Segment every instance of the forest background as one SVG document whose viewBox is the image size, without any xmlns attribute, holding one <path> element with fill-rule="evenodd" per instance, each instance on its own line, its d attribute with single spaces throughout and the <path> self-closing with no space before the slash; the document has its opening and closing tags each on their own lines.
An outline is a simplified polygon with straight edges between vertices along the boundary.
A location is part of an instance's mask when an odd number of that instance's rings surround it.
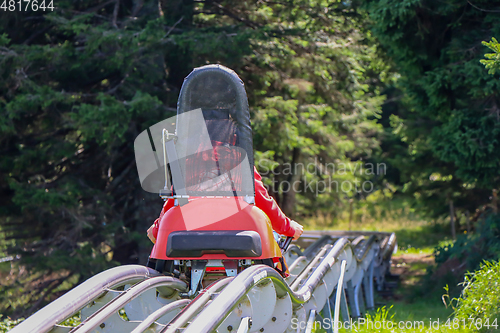
<svg viewBox="0 0 500 333">
<path fill-rule="evenodd" d="M 316 228 L 332 228 L 344 221 L 361 221 L 368 217 L 381 220 L 396 212 L 419 216 L 435 223 L 452 220 L 469 221 L 468 233 L 478 235 L 472 243 L 458 237 L 456 241 L 471 250 L 464 252 L 472 271 L 482 259 L 498 259 L 500 253 L 496 190 L 500 183 L 500 82 L 498 78 L 498 44 L 492 43 L 488 70 L 481 63 L 489 49 L 482 43 L 500 35 L 500 2 L 485 0 L 362 0 L 340 1 L 300 0 L 283 1 L 141 0 L 101 0 L 81 1 L 55 0 L 52 9 L 11 10 L 7 1 L 0 12 L 0 256 L 17 270 L 15 279 L 0 281 L 0 312 L 14 317 L 27 316 L 68 289 L 103 270 L 119 264 L 146 263 L 151 244 L 144 233 L 161 211 L 162 200 L 141 190 L 132 147 L 135 137 L 148 127 L 175 114 L 177 97 L 184 78 L 196 67 L 217 62 L 235 70 L 245 84 L 251 110 L 256 164 L 263 173 L 271 192 L 285 212 L 298 221 Z M 326 181 L 370 184 L 357 190 L 354 186 L 311 192 L 306 185 L 321 186 Z M 453 242 L 435 257 L 445 263 L 453 251 Z M 297 182 L 297 191 L 287 191 L 281 184 Z M 299 164 L 313 166 L 305 171 L 285 166 Z M 459 235 L 466 228 L 463 221 L 454 232 Z M 370 166 L 384 165 L 382 170 L 368 172 Z"/>
</svg>

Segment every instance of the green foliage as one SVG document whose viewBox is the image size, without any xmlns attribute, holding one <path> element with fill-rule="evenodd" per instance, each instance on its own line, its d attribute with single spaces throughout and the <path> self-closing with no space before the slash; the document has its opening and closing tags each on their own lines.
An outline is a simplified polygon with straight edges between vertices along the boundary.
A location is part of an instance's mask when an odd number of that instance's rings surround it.
<svg viewBox="0 0 500 333">
<path fill-rule="evenodd" d="M 0 24 L 0 162 L 0 224 L 2 236 L 10 241 L 1 250 L 7 255 L 22 255 L 18 265 L 25 274 L 0 287 L 0 311 L 21 316 L 31 303 L 40 306 L 52 298 L 55 291 L 62 292 L 105 268 L 121 263 L 145 263 L 151 245 L 144 233 L 160 211 L 162 200 L 141 190 L 135 170 L 133 140 L 144 129 L 174 114 L 178 93 L 184 78 L 195 67 L 211 63 L 220 63 L 234 69 L 246 84 L 253 120 L 256 157 L 259 162 L 275 166 L 277 172 L 284 163 L 312 163 L 319 166 L 329 163 L 359 164 L 373 156 L 378 149 L 381 127 L 377 122 L 381 109 L 380 84 L 391 77 L 388 65 L 381 59 L 375 40 L 365 28 L 366 16 L 348 2 L 304 0 L 292 3 L 225 0 L 220 2 L 152 1 L 107 2 L 101 0 L 81 1 L 60 0 L 53 12 L 11 12 L 3 15 Z M 345 199 L 359 194 L 354 191 L 323 193 L 317 198 L 313 192 L 298 196 L 278 189 L 272 192 L 287 213 L 294 214 L 296 204 L 304 207 L 298 213 L 309 217 L 317 211 L 335 212 Z M 316 171 L 306 175 L 293 174 L 301 182 L 320 182 L 326 176 Z M 348 174 L 332 175 L 335 180 L 364 180 L 372 176 Z M 289 175 L 278 172 L 268 176 L 267 182 L 288 180 Z"/>
<path fill-rule="evenodd" d="M 463 234 L 458 236 L 456 241 L 436 248 L 434 252 L 436 264 L 441 265 L 451 258 L 456 258 L 461 262 L 467 263 L 465 269 L 470 271 L 474 271 L 478 269 L 480 264 L 483 260 L 500 260 L 500 215 L 496 214 L 488 214 L 486 218 L 482 219 L 477 223 L 475 232 L 470 234 Z"/>
<path fill-rule="evenodd" d="M 147 240 L 142 238 L 149 222 L 158 214 L 161 202 L 151 212 L 144 208 L 145 199 L 153 199 L 141 192 L 134 169 L 132 141 L 144 128 L 171 115 L 171 111 L 165 106 L 170 97 L 165 95 L 165 77 L 160 54 L 165 51 L 163 25 L 151 3 L 142 5 L 143 12 L 137 20 L 128 20 L 132 8 L 123 5 L 118 14 L 119 30 L 105 16 L 113 13 L 113 7 L 97 1 L 79 2 L 61 1 L 54 12 L 29 13 L 31 20 L 25 20 L 26 13 L 10 13 L 3 16 L 0 25 L 1 36 L 0 69 L 0 149 L 2 156 L 0 160 L 0 191 L 3 195 L 0 207 L 0 228 L 9 245 L 2 252 L 21 256 L 21 261 L 13 265 L 28 270 L 14 281 L 2 281 L 0 311 L 19 315 L 28 303 L 43 305 L 38 298 L 52 299 L 52 292 L 61 292 L 105 269 L 120 263 L 138 262 L 139 251 L 147 251 Z M 44 282 L 51 276 L 55 277 L 50 284 Z M 36 277 L 41 282 L 31 281 L 30 275 Z"/>
<path fill-rule="evenodd" d="M 361 325 L 359 319 L 357 325 L 353 325 L 353 328 L 349 331 L 356 332 L 371 332 L 375 331 L 382 332 L 391 332 L 392 330 L 388 328 L 385 324 L 384 327 L 377 330 L 373 328 L 378 323 L 383 323 L 392 322 L 393 324 L 393 319 L 395 314 L 393 313 L 389 316 L 392 306 L 386 309 L 386 305 L 378 308 L 374 313 L 366 313 L 365 318 L 361 321 Z M 341 331 L 348 332 L 345 329 Z"/>
<path fill-rule="evenodd" d="M 453 200 L 459 209 L 473 211 L 480 205 L 487 203 L 492 189 L 500 186 L 500 179 L 497 171 L 500 165 L 500 143 L 498 139 L 500 127 L 498 108 L 500 84 L 497 78 L 488 75 L 479 61 L 484 56 L 484 49 L 481 45 L 485 35 L 496 35 L 500 33 L 497 12 L 491 9 L 491 1 L 479 0 L 472 3 L 457 0 L 447 1 L 407 0 L 362 0 L 362 4 L 369 14 L 371 21 L 370 29 L 380 42 L 382 47 L 401 76 L 385 90 L 391 103 L 385 103 L 381 121 L 385 128 L 382 157 L 388 162 L 388 169 L 397 169 L 389 179 L 404 194 L 416 200 L 420 211 L 442 216 L 449 213 L 446 205 L 449 200 Z"/>
<path fill-rule="evenodd" d="M 272 157 L 276 165 L 273 173 L 267 172 L 268 184 L 281 184 L 287 181 L 300 181 L 299 196 L 276 186 L 269 189 L 287 214 L 292 215 L 296 212 L 302 216 L 308 216 L 319 209 L 335 214 L 338 209 L 332 209 L 331 201 L 339 202 L 358 193 L 343 193 L 339 190 L 318 196 L 304 187 L 306 183 L 316 184 L 329 176 L 320 173 L 319 168 L 329 163 L 348 163 L 372 156 L 378 148 L 377 136 L 381 128 L 376 122 L 383 98 L 379 96 L 378 86 L 387 76 L 388 67 L 377 54 L 376 44 L 363 27 L 365 16 L 348 4 L 336 2 L 303 1 L 293 4 L 279 3 L 256 5 L 231 3 L 242 13 L 249 10 L 250 16 L 245 18 L 263 27 L 259 32 L 245 32 L 242 36 L 249 35 L 248 44 L 253 51 L 240 60 L 249 70 L 238 71 L 246 85 L 249 94 L 253 123 L 255 149 Z M 285 164 L 317 165 L 318 169 L 311 173 L 284 174 Z M 331 180 L 359 180 L 359 176 L 351 174 L 342 176 L 334 173 Z M 256 159 L 258 167 L 267 163 L 264 159 Z M 238 44 L 238 49 L 245 50 L 247 46 Z M 260 171 L 266 173 L 264 166 Z"/>
<path fill-rule="evenodd" d="M 454 314 L 456 318 L 462 319 L 468 322 L 472 320 L 476 323 L 482 323 L 482 325 L 477 325 L 478 328 L 484 327 L 481 331 L 495 331 L 497 330 L 500 319 L 500 261 L 484 261 L 481 265 L 479 270 L 467 274 L 463 283 L 464 288 L 460 297 L 454 301 L 456 301 Z M 486 321 L 491 326 L 496 321 L 497 328 L 490 327 L 490 330 L 486 326 Z"/>
<path fill-rule="evenodd" d="M 74 327 L 78 326 L 81 322 L 81 313 L 78 313 L 60 323 L 59 325 L 64 326 L 70 327 Z"/>
<path fill-rule="evenodd" d="M 448 284 L 446 297 L 451 298 L 458 297 L 461 292 L 463 287 L 460 283 L 463 279 L 467 271 L 473 272 L 479 269 L 481 264 L 484 260 L 491 261 L 496 261 L 500 259 L 500 215 L 489 212 L 475 224 L 475 231 L 471 233 L 458 234 L 456 241 L 444 242 L 435 247 L 434 254 L 436 266 L 428 269 L 422 286 L 419 291 L 419 295 L 424 297 L 433 293 L 438 293 L 442 291 L 441 287 Z"/>
<path fill-rule="evenodd" d="M 493 37 L 491 38 L 493 39 L 489 42 L 484 41 L 481 43 L 491 49 L 495 53 L 488 53 L 484 55 L 487 59 L 481 59 L 480 62 L 488 69 L 488 73 L 491 74 L 495 74 L 497 70 L 500 70 L 500 45 L 497 40 Z"/>
<path fill-rule="evenodd" d="M 401 320 L 397 320 L 396 317 L 397 313 L 394 312 L 393 306 L 388 307 L 384 306 L 378 308 L 375 312 L 366 314 L 364 318 L 358 319 L 354 324 L 352 328 L 348 330 L 341 328 L 338 332 L 359 332 L 357 333 L 372 332 L 386 333 L 397 332 L 427 332 L 431 333 L 436 332 L 470 332 L 474 331 L 463 327 L 455 323 L 456 327 L 453 327 L 453 323 L 450 319 L 448 321 L 441 319 L 438 326 L 429 327 L 429 318 L 413 318 L 412 316 L 401 318 Z M 433 317 L 431 319 L 436 322 L 439 318 Z M 316 330 L 316 332 L 325 332 L 325 330 Z"/>
<path fill-rule="evenodd" d="M 9 317 L 2 319 L 3 315 L 1 313 L 0 315 L 0 333 L 5 333 L 13 328 L 24 320 L 24 318 L 20 318 L 15 320 L 13 320 L 10 318 Z"/>
<path fill-rule="evenodd" d="M 434 140 L 433 145 L 434 149 L 441 151 L 440 156 L 443 161 L 457 164 L 461 161 L 461 167 L 457 169 L 456 176 L 470 183 L 488 184 L 492 180 L 496 179 L 498 172 L 498 161 L 491 157 L 500 155 L 500 127 L 497 119 L 479 114 L 474 110 L 464 108 L 461 113 L 457 113 L 450 119 L 440 127 L 433 129 Z"/>
</svg>

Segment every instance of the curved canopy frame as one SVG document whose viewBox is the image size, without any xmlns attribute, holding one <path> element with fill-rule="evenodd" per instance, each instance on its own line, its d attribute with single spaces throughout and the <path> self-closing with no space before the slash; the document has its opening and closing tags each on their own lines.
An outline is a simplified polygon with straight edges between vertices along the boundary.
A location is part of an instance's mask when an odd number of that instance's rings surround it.
<svg viewBox="0 0 500 333">
<path fill-rule="evenodd" d="M 185 79 L 181 89 L 178 101 L 176 126 L 177 136 L 176 148 L 181 158 L 180 162 L 186 182 L 188 195 L 196 196 L 205 191 L 204 195 L 228 195 L 227 190 L 214 189 L 212 185 L 217 182 L 221 183 L 225 181 L 220 177 L 216 180 L 211 179 L 209 183 L 198 179 L 206 177 L 208 166 L 203 161 L 214 161 L 219 174 L 228 174 L 227 181 L 231 183 L 231 195 L 238 196 L 254 196 L 253 157 L 253 144 L 248 101 L 243 82 L 234 71 L 221 65 L 208 65 L 194 69 Z M 203 182 L 210 185 L 199 185 Z"/>
</svg>

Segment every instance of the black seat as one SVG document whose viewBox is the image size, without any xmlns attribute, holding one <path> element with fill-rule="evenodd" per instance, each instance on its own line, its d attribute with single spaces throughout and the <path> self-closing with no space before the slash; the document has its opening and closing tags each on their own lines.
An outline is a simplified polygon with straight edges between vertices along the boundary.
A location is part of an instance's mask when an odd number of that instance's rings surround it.
<svg viewBox="0 0 500 333">
<path fill-rule="evenodd" d="M 169 234 L 167 242 L 166 256 L 171 257 L 200 257 L 205 254 L 212 254 L 223 253 L 228 257 L 258 257 L 262 255 L 261 237 L 256 231 L 176 231 Z"/>
</svg>

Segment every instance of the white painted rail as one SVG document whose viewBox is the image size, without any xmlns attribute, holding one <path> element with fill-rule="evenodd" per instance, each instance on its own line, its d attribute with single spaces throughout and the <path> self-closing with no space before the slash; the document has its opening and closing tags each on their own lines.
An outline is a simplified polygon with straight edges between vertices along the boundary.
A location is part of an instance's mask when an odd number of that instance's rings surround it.
<svg viewBox="0 0 500 333">
<path fill-rule="evenodd" d="M 320 319 L 326 332 L 333 332 L 340 320 L 346 321 L 363 316 L 366 310 L 374 308 L 374 290 L 383 288 L 384 278 L 390 267 L 390 258 L 396 246 L 395 234 L 384 233 L 332 232 L 305 232 L 298 247 L 293 244 L 285 255 L 290 264 L 290 276 L 285 279 L 275 270 L 265 265 L 257 265 L 246 269 L 235 277 L 219 280 L 200 292 L 194 299 L 187 298 L 187 283 L 175 278 L 163 276 L 154 270 L 143 266 L 133 265 L 117 267 L 98 274 L 45 307 L 14 328 L 10 333 L 40 332 L 63 333 L 145 332 L 149 333 L 168 332 L 200 333 L 205 332 L 311 332 L 310 324 Z M 67 327 L 60 324 L 79 312 L 82 320 L 78 327 Z"/>
</svg>

